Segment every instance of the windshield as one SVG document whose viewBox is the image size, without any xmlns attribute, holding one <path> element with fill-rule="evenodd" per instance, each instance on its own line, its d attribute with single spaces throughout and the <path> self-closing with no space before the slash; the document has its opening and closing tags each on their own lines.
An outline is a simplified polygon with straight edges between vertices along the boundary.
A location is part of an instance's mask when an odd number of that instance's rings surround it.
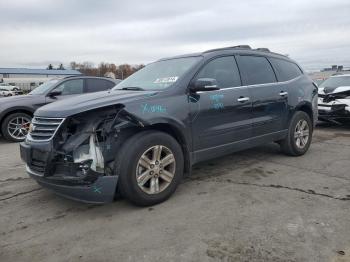
<svg viewBox="0 0 350 262">
<path fill-rule="evenodd" d="M 31 95 L 42 95 L 47 93 L 59 80 L 55 79 L 56 80 L 50 80 L 39 86 L 29 93 Z"/>
<path fill-rule="evenodd" d="M 320 88 L 325 88 L 325 92 L 330 92 L 334 91 L 337 87 L 344 86 L 350 86 L 350 76 L 338 76 L 336 77 L 331 77 L 323 82 L 319 87 Z"/>
<path fill-rule="evenodd" d="M 142 90 L 161 90 L 167 88 L 175 83 L 180 78 L 197 62 L 202 58 L 200 57 L 187 57 L 185 58 L 179 58 L 160 61 L 152 63 L 143 68 L 132 75 L 113 88 L 113 90 L 127 89 Z"/>
</svg>

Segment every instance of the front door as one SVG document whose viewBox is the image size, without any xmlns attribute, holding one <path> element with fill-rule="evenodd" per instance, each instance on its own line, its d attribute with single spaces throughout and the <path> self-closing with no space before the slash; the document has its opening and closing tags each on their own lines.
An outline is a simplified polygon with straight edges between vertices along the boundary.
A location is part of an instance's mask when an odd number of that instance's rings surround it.
<svg viewBox="0 0 350 262">
<path fill-rule="evenodd" d="M 46 102 L 49 103 L 53 102 L 74 96 L 79 94 L 83 94 L 84 90 L 84 79 L 73 79 L 65 81 L 52 90 L 53 91 L 57 91 L 61 92 L 61 94 L 57 96 L 53 97 L 47 96 Z"/>
<path fill-rule="evenodd" d="M 251 137 L 251 103 L 249 89 L 241 86 L 241 82 L 236 62 L 234 56 L 226 56 L 213 59 L 206 64 L 200 71 L 195 79 L 204 78 L 211 78 L 216 79 L 220 90 L 198 92 L 189 96 L 189 100 L 191 108 L 192 134 L 194 146 L 194 151 L 199 151 L 222 146 L 238 141 L 246 139 Z"/>
</svg>

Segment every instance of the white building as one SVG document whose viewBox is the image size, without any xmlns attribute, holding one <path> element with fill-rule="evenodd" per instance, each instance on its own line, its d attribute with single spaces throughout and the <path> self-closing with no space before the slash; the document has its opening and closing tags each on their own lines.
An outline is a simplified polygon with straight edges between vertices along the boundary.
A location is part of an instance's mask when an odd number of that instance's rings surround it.
<svg viewBox="0 0 350 262">
<path fill-rule="evenodd" d="M 0 82 L 7 83 L 11 85 L 17 86 L 23 90 L 31 90 L 43 83 L 51 79 L 56 78 L 65 77 L 69 76 L 82 75 L 79 71 L 75 70 L 58 70 L 54 69 L 50 70 L 44 69 L 37 69 L 15 68 L 0 68 Z"/>
</svg>

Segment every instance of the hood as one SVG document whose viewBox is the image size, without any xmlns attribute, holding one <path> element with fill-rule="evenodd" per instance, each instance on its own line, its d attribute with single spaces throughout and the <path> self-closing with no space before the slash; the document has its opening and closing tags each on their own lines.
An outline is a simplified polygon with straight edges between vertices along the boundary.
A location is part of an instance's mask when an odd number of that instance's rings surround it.
<svg viewBox="0 0 350 262">
<path fill-rule="evenodd" d="M 22 105 L 24 106 L 28 104 L 32 104 L 33 99 L 39 96 L 35 95 L 20 95 L 18 96 L 4 97 L 0 98 L 0 107 L 8 105 L 15 106 L 19 105 L 22 106 Z"/>
<path fill-rule="evenodd" d="M 324 92 L 328 94 L 329 93 L 333 93 L 333 94 L 345 92 L 350 92 L 350 86 L 338 86 L 340 87 L 332 88 L 333 89 L 324 88 Z"/>
<path fill-rule="evenodd" d="M 348 91 L 350 90 L 350 86 L 343 86 L 333 87 L 329 87 L 325 86 L 327 87 L 321 88 L 325 94 L 333 93 L 337 93 L 341 92 Z"/>
<path fill-rule="evenodd" d="M 133 101 L 147 97 L 147 95 L 155 93 L 152 91 L 132 91 L 122 90 L 120 91 L 106 91 L 81 95 L 55 102 L 40 108 L 35 112 L 35 116 L 50 117 L 56 117 L 65 118 L 69 116 L 84 112 L 91 110 L 108 106 L 113 105 L 122 104 L 128 102 Z"/>
<path fill-rule="evenodd" d="M 325 87 L 325 88 L 319 90 L 319 97 L 322 98 L 323 98 L 323 102 L 328 103 L 335 100 L 340 99 L 348 99 L 350 96 L 350 86 L 339 86 L 341 87 L 333 88 L 329 88 Z"/>
</svg>

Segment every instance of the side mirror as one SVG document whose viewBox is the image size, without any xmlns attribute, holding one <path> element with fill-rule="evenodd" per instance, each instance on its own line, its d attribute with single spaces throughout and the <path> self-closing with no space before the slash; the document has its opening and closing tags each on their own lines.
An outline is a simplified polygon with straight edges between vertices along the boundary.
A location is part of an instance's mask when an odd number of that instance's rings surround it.
<svg viewBox="0 0 350 262">
<path fill-rule="evenodd" d="M 58 96 L 62 94 L 62 91 L 54 91 L 56 90 L 52 91 L 47 95 L 50 97 L 54 97 Z"/>
<path fill-rule="evenodd" d="M 205 91 L 210 91 L 217 90 L 221 89 L 218 86 L 216 79 L 208 78 L 199 78 L 191 85 L 190 89 L 192 92 Z"/>
</svg>

